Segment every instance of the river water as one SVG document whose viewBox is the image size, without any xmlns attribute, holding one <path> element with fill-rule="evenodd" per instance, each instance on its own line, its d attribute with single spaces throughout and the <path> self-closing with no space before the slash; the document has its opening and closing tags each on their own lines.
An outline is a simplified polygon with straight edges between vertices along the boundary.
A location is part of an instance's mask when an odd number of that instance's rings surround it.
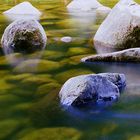
<svg viewBox="0 0 140 140">
<path fill-rule="evenodd" d="M 94 48 L 92 39 L 98 28 L 103 20 L 103 17 L 97 16 L 93 13 L 77 13 L 76 15 L 67 11 L 66 4 L 70 2 L 66 0 L 31 0 L 33 5 L 43 12 L 40 22 L 44 28 L 48 38 L 46 49 L 42 53 L 40 57 L 36 54 L 28 55 L 26 62 L 19 61 L 17 65 L 12 65 L 10 60 L 1 53 L 0 58 L 0 136 L 0 140 L 140 140 L 140 64 L 118 63 L 96 63 L 84 64 L 80 62 L 80 59 L 91 54 L 96 54 L 96 50 Z M 125 90 L 122 94 L 120 100 L 112 105 L 102 108 L 97 108 L 90 110 L 71 109 L 68 111 L 60 107 L 58 95 L 61 87 L 67 79 L 77 75 L 93 73 L 100 73 L 103 72 L 116 72 L 125 73 L 127 80 L 127 86 Z M 22 1 L 23 0 L 0 0 L 0 11 L 1 13 Z M 10 24 L 4 16 L 0 13 L 0 37 L 1 37 L 6 27 Z M 117 1 L 115 0 L 100 0 L 102 4 L 111 7 L 113 7 Z M 68 43 L 61 42 L 60 39 L 65 36 L 68 36 L 72 37 L 72 42 Z M 22 60 L 20 54 L 12 54 L 18 60 Z M 39 60 L 37 66 L 35 58 Z"/>
</svg>

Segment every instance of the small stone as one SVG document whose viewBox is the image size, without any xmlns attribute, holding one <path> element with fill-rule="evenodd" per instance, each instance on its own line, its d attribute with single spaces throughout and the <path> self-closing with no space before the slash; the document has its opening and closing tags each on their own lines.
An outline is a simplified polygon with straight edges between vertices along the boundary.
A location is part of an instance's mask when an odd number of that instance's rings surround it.
<svg viewBox="0 0 140 140">
<path fill-rule="evenodd" d="M 39 23 L 38 21 L 31 19 L 20 19 L 22 20 L 17 20 L 10 24 L 5 30 L 1 41 L 2 47 L 6 55 L 7 54 L 14 53 L 14 52 L 26 54 L 27 53 L 33 53 L 33 52 L 41 50 L 45 48 L 46 46 L 47 39 L 46 34 L 43 28 Z"/>
<path fill-rule="evenodd" d="M 63 42 L 68 43 L 72 41 L 72 37 L 66 36 L 67 37 L 62 37 L 60 40 Z"/>
</svg>

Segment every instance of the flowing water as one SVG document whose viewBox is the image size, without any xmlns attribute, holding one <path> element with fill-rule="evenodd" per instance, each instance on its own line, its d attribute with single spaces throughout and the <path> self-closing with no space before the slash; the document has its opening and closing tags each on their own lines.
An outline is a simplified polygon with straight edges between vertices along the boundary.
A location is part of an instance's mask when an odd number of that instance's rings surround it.
<svg viewBox="0 0 140 140">
<path fill-rule="evenodd" d="M 66 4 L 70 2 L 69 0 L 31 0 L 33 5 L 43 12 L 40 22 L 44 28 L 48 38 L 46 49 L 42 53 L 39 58 L 37 53 L 26 57 L 26 62 L 24 62 L 20 54 L 12 54 L 17 62 L 14 66 L 1 51 L 0 62 L 0 139 L 3 140 L 97 140 L 140 140 L 140 64 L 116 63 L 104 63 L 84 64 L 80 63 L 80 59 L 91 54 L 95 54 L 96 52 L 94 48 L 92 39 L 99 26 L 103 20 L 103 18 L 92 13 L 84 14 L 86 13 L 80 13 L 76 15 L 67 11 Z M 85 110 L 71 109 L 67 111 L 60 107 L 58 95 L 60 89 L 64 82 L 71 77 L 82 74 L 97 73 L 101 72 L 118 72 L 126 74 L 127 82 L 127 86 L 119 101 L 113 105 L 102 108 L 96 108 L 92 110 Z M 20 0 L 0 0 L 0 12 L 2 12 L 22 1 Z M 9 23 L 1 13 L 0 15 L 0 38 Z M 103 5 L 113 7 L 117 1 L 115 0 L 100 0 Z M 61 42 L 60 39 L 65 36 L 72 36 L 72 42 L 68 43 Z M 33 57 L 39 60 L 31 59 Z"/>
</svg>

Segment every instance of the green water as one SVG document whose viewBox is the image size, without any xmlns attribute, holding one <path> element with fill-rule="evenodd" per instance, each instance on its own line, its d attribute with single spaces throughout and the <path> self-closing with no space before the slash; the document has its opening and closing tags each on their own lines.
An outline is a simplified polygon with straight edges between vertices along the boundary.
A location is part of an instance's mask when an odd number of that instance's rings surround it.
<svg viewBox="0 0 140 140">
<path fill-rule="evenodd" d="M 35 61 L 28 61 L 28 65 L 22 63 L 17 66 L 11 66 L 2 53 L 0 57 L 0 135 L 0 139 L 3 140 L 140 140 L 140 73 L 140 64 L 110 64 L 88 65 L 80 63 L 80 59 L 85 56 L 96 53 L 93 47 L 92 38 L 101 23 L 103 19 L 98 16 L 94 23 L 89 20 L 91 19 L 83 19 L 82 21 L 78 18 L 72 17 L 67 11 L 65 4 L 70 1 L 64 0 L 49 0 L 35 0 L 31 1 L 33 5 L 43 12 L 43 14 L 40 21 L 46 32 L 48 39 L 47 46 L 40 59 L 39 65 L 34 68 L 29 66 Z M 58 94 L 61 87 L 68 78 L 82 74 L 97 73 L 101 72 L 119 72 L 127 74 L 128 90 L 126 90 L 119 101 L 112 106 L 110 106 L 102 110 L 84 111 L 75 110 L 65 111 L 60 107 L 59 102 Z M 0 0 L 0 11 L 1 13 L 21 1 L 19 0 L 15 1 L 5 0 Z M 1 37 L 7 25 L 9 24 L 2 14 L 0 16 L 0 37 Z M 105 5 L 112 7 L 117 2 L 114 0 L 99 0 Z M 74 40 L 70 43 L 64 43 L 59 40 L 64 36 L 71 36 Z M 24 69 L 21 73 L 20 69 Z"/>
</svg>

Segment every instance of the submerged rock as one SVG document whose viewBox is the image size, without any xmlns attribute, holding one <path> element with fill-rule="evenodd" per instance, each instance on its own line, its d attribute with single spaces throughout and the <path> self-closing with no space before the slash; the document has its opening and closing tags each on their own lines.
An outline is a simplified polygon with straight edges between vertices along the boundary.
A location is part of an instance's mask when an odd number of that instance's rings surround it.
<svg viewBox="0 0 140 140">
<path fill-rule="evenodd" d="M 49 128 L 33 129 L 34 130 L 30 129 L 26 129 L 28 130 L 21 132 L 23 133 L 19 133 L 16 137 L 16 139 L 27 140 L 40 140 L 38 139 L 43 140 L 71 140 L 69 139 L 74 140 L 78 140 L 80 139 L 82 135 L 80 131 L 74 128 L 68 127 L 60 127 L 56 126 L 58 127 Z M 54 119 L 57 119 L 58 115 L 57 117 Z M 41 116 L 42 118 L 42 115 Z"/>
<path fill-rule="evenodd" d="M 83 62 L 90 62 L 101 61 L 112 62 L 110 61 L 115 62 L 140 62 L 140 48 L 131 48 L 133 49 L 128 49 L 121 51 L 110 53 L 103 54 L 90 56 L 86 57 L 80 60 Z"/>
<path fill-rule="evenodd" d="M 109 13 L 111 9 L 107 7 L 106 7 L 101 4 L 96 0 L 74 0 L 66 7 L 70 10 L 74 10 L 85 11 L 89 11 L 98 9 L 99 10 L 98 8 L 102 8 L 100 7 L 104 8 L 104 11 L 108 11 L 108 13 Z M 100 12 L 102 12 L 101 9 Z"/>
<path fill-rule="evenodd" d="M 40 17 L 42 13 L 37 9 L 30 4 L 32 3 L 27 2 L 23 2 L 19 4 L 8 10 L 2 13 L 10 20 L 13 21 L 19 19 L 31 18 L 34 19 L 38 20 Z"/>
<path fill-rule="evenodd" d="M 126 85 L 125 76 L 122 74 L 112 73 L 103 73 L 101 74 L 95 74 L 83 75 L 72 78 L 67 81 L 63 86 L 59 94 L 60 100 L 61 100 L 61 104 L 65 106 L 70 106 L 70 105 L 74 106 L 78 106 L 85 105 L 91 102 L 106 101 L 110 101 L 114 100 L 114 101 L 118 99 L 120 95 L 120 93 L 125 86 Z"/>
<path fill-rule="evenodd" d="M 15 52 L 24 53 L 22 54 L 28 53 L 32 53 L 36 51 L 41 50 L 45 48 L 47 39 L 46 34 L 43 28 L 39 23 L 38 21 L 31 19 L 20 19 L 22 20 L 17 20 L 10 24 L 5 30 L 1 41 L 2 47 L 5 53 L 5 54 L 9 54 Z"/>
<path fill-rule="evenodd" d="M 101 25 L 95 35 L 94 39 L 94 43 L 95 47 L 100 54 L 103 47 L 104 48 L 105 48 L 113 50 L 115 49 L 119 50 L 129 48 L 139 47 L 140 43 L 140 5 L 139 5 L 135 2 L 132 0 L 120 0 L 118 4 L 113 8 L 111 12 Z"/>
</svg>

